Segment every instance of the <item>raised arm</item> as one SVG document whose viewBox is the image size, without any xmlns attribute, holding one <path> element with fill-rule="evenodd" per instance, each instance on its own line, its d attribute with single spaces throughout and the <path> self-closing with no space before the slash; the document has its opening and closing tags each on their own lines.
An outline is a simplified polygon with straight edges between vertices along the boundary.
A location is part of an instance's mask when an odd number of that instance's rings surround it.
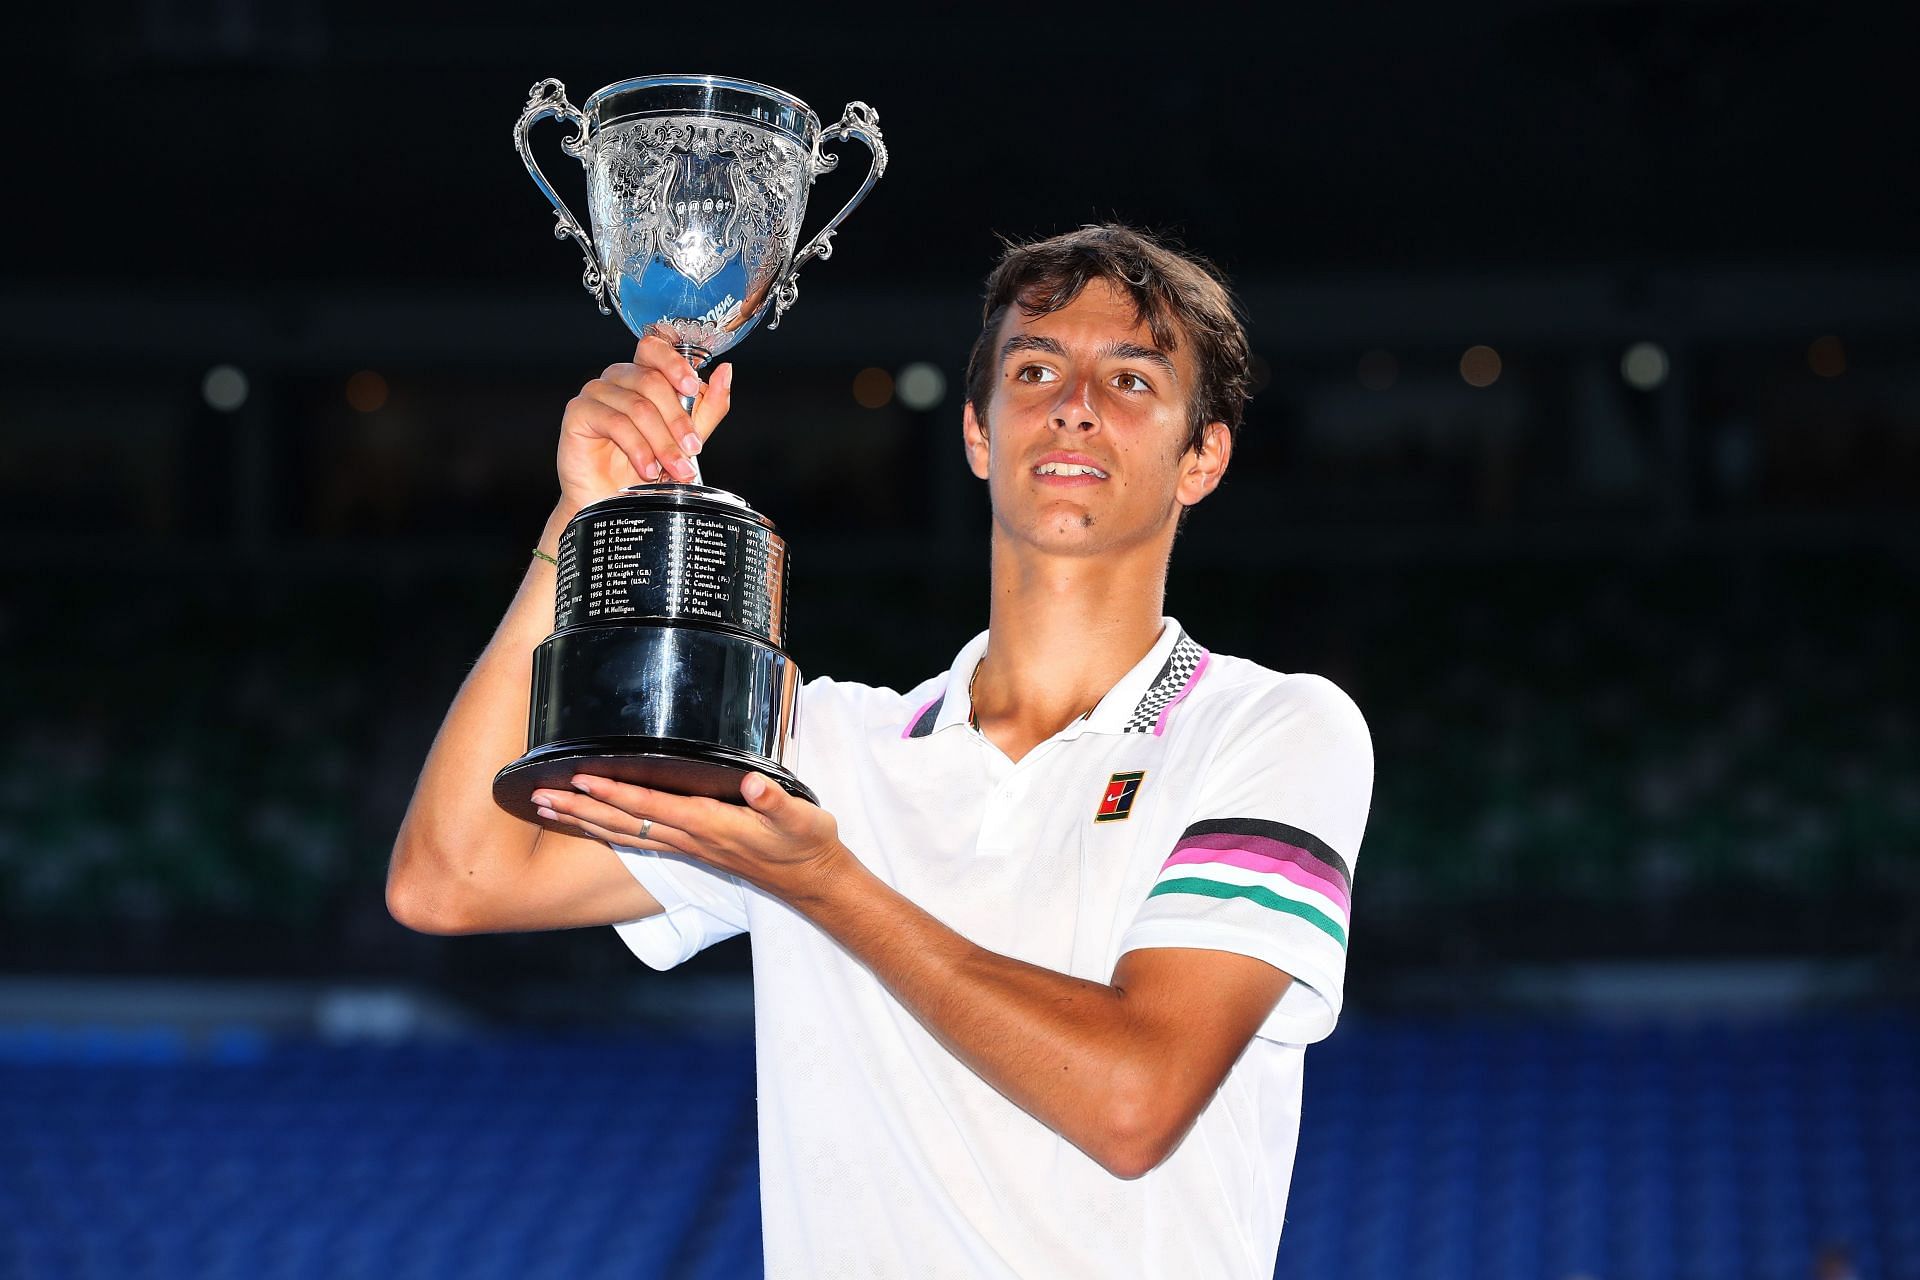
<svg viewBox="0 0 1920 1280">
<path fill-rule="evenodd" d="M 614 923 L 657 913 L 661 907 L 604 843 L 588 837 L 558 834 L 504 813 L 492 800 L 492 776 L 525 749 L 533 651 L 552 629 L 556 569 L 544 559 L 531 556 L 527 573 L 504 617 L 452 703 L 428 754 L 393 847 L 387 889 L 387 906 L 397 921 L 422 933 L 463 933 L 537 930 Z M 710 387 L 701 385 L 686 361 L 665 342 L 651 337 L 640 342 L 633 362 L 610 366 L 566 406 L 556 460 L 562 495 L 537 539 L 539 549 L 553 556 L 568 521 L 584 506 L 644 478 L 692 478 L 688 457 L 723 419 L 730 402 L 731 366 L 721 366 Z M 700 395 L 691 417 L 679 404 L 682 392 Z"/>
</svg>

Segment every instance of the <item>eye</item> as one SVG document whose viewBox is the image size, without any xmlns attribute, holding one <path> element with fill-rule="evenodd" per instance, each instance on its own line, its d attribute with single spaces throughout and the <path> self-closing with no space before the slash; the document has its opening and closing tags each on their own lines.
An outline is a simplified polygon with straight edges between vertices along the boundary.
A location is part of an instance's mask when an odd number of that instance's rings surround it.
<svg viewBox="0 0 1920 1280">
<path fill-rule="evenodd" d="M 1041 384 L 1057 380 L 1058 375 L 1052 370 L 1045 366 L 1034 364 L 1022 366 L 1014 375 L 1016 380 L 1035 384 Z"/>
<path fill-rule="evenodd" d="M 1131 392 L 1149 392 L 1153 390 L 1152 385 L 1140 374 L 1130 371 L 1126 371 L 1115 375 L 1114 382 L 1121 390 Z"/>
</svg>

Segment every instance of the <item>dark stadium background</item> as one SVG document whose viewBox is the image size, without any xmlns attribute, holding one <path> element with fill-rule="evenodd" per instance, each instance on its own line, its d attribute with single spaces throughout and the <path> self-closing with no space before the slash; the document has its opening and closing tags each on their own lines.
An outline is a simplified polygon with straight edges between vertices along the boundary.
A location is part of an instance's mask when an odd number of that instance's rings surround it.
<svg viewBox="0 0 1920 1280">
<path fill-rule="evenodd" d="M 0 326 L 0 1275 L 740 1275 L 758 1269 L 747 945 L 727 943 L 670 976 L 648 972 L 607 932 L 460 940 L 412 937 L 387 918 L 380 887 L 392 836 L 439 718 L 510 598 L 547 509 L 561 406 L 632 341 L 593 306 L 509 135 L 532 82 L 557 75 L 575 100 L 629 74 L 704 70 L 778 84 L 831 118 L 853 97 L 878 108 L 893 162 L 783 324 L 737 350 L 737 409 L 705 455 L 708 474 L 778 520 L 794 548 L 792 649 L 806 671 L 903 687 L 940 668 L 985 619 L 985 502 L 957 453 L 960 372 L 996 243 L 1113 217 L 1174 234 L 1225 267 L 1246 303 L 1260 380 L 1228 481 L 1179 539 L 1168 608 L 1211 648 L 1335 678 L 1369 717 L 1378 763 L 1342 1027 L 1308 1057 L 1308 1098 L 1279 1277 L 1920 1277 L 1920 592 L 1920 174 L 1912 25 L 1896 6 L 1613 0 L 1243 9 L 709 6 L 654 12 L 479 4 L 149 0 L 41 11 L 0 48 L 12 95 Z M 535 133 L 546 171 L 582 215 L 583 185 L 551 122 Z M 812 201 L 814 227 L 850 190 L 866 158 L 855 144 Z"/>
</svg>

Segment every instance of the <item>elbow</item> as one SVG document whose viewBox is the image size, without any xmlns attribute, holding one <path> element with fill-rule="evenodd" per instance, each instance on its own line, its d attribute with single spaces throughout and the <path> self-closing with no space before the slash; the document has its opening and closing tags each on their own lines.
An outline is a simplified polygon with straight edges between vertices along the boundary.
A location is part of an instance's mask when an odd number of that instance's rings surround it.
<svg viewBox="0 0 1920 1280">
<path fill-rule="evenodd" d="M 1094 1158 L 1107 1173 L 1123 1181 L 1137 1180 L 1157 1167 L 1170 1155 L 1177 1143 L 1151 1131 L 1135 1132 L 1115 1131 L 1108 1134 Z"/>
<path fill-rule="evenodd" d="M 417 933 L 440 935 L 453 932 L 435 908 L 413 887 L 399 878 L 390 878 L 386 888 L 386 906 L 391 917 L 402 926 Z"/>
<path fill-rule="evenodd" d="M 1136 1180 L 1160 1165 L 1176 1148 L 1192 1122 L 1192 1117 L 1179 1116 L 1170 1109 L 1163 1095 L 1144 1084 L 1138 1087 L 1116 1087 L 1105 1108 L 1100 1139 L 1088 1153 L 1113 1177 L 1128 1181 Z"/>
<path fill-rule="evenodd" d="M 1105 1171 L 1115 1178 L 1124 1181 L 1134 1181 L 1148 1173 L 1160 1163 L 1168 1152 L 1164 1151 L 1156 1152 L 1148 1146 L 1115 1151 L 1098 1158 L 1098 1162 Z"/>
<path fill-rule="evenodd" d="M 417 933 L 440 936 L 452 936 L 476 931 L 471 921 L 463 917 L 449 895 L 422 881 L 420 876 L 407 874 L 400 869 L 402 859 L 396 854 L 394 869 L 390 871 L 385 892 L 387 911 L 397 923 Z"/>
</svg>

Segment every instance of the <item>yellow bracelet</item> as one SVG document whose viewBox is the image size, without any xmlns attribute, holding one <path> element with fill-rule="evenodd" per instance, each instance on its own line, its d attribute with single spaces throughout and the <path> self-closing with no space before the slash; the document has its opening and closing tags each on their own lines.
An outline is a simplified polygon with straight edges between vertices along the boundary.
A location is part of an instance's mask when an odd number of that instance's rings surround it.
<svg viewBox="0 0 1920 1280">
<path fill-rule="evenodd" d="M 547 561 L 558 568 L 558 560 L 553 556 L 548 554 L 536 547 L 533 550 L 532 554 L 537 557 Z"/>
</svg>

